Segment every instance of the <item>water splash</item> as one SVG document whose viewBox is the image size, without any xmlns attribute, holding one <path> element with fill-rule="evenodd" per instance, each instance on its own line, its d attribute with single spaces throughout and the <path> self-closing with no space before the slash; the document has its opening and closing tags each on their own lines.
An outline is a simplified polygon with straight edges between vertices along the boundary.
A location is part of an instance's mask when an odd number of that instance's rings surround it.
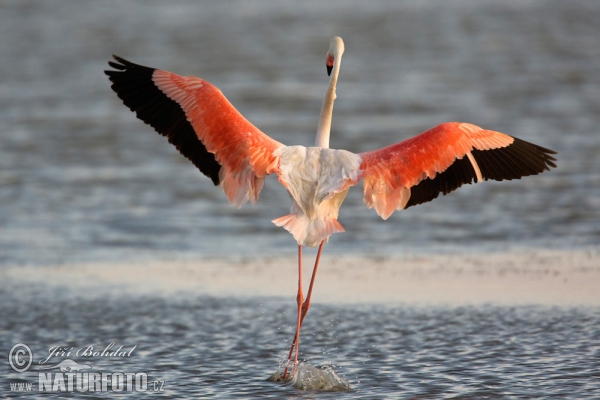
<svg viewBox="0 0 600 400">
<path fill-rule="evenodd" d="M 293 376 L 289 375 L 285 380 L 282 377 L 283 365 L 281 365 L 277 371 L 266 380 L 272 382 L 281 382 L 289 384 L 296 389 L 310 391 L 351 391 L 351 386 L 348 380 L 337 374 L 332 363 L 327 363 L 320 366 L 316 367 L 307 362 L 304 362 L 299 364 L 295 373 Z"/>
</svg>

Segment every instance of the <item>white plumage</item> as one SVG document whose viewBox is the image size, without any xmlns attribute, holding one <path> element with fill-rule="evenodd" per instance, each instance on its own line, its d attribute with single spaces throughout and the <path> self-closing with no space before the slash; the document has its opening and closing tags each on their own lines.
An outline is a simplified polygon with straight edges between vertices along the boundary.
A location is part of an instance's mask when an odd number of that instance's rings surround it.
<svg viewBox="0 0 600 400">
<path fill-rule="evenodd" d="M 355 185 L 361 178 L 360 166 L 362 161 L 361 157 L 348 151 L 317 147 L 291 146 L 282 146 L 273 153 L 280 159 L 278 172 L 279 180 L 288 190 L 292 201 L 291 214 L 272 220 L 278 226 L 282 226 L 292 234 L 299 245 L 316 246 L 333 233 L 345 231 L 337 219 L 340 207 L 350 186 Z"/>
</svg>

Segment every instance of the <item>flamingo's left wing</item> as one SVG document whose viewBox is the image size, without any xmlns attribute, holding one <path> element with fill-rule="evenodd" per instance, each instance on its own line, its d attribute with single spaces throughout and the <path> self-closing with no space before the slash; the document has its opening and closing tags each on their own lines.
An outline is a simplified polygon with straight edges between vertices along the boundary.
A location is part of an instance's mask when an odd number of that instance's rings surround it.
<svg viewBox="0 0 600 400">
<path fill-rule="evenodd" d="M 530 175 L 535 175 L 556 166 L 554 162 L 553 151 L 502 133 L 483 129 L 468 123 L 449 122 L 444 123 L 408 140 L 377 150 L 361 153 L 364 184 L 364 201 L 370 209 L 372 206 L 383 219 L 387 219 L 394 211 L 433 200 L 441 193 L 446 194 L 467 183 L 491 179 L 500 181 L 516 179 Z"/>
<path fill-rule="evenodd" d="M 278 159 L 272 152 L 283 145 L 262 132 L 241 115 L 226 98 L 219 89 L 202 79 L 189 76 L 182 76 L 166 71 L 138 65 L 114 55 L 116 62 L 108 62 L 115 70 L 105 72 L 113 83 L 111 87 L 129 108 L 142 120 L 153 127 L 160 134 L 167 137 L 170 142 L 204 174 L 211 178 L 215 185 L 221 185 L 231 203 L 240 206 L 248 199 L 252 202 L 257 200 L 266 175 L 275 171 Z"/>
</svg>

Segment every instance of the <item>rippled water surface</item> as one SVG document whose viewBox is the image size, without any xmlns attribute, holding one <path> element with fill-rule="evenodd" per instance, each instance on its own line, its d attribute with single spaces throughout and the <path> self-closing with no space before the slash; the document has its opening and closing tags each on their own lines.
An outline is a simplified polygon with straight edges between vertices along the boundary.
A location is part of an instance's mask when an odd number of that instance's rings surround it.
<svg viewBox="0 0 600 400">
<path fill-rule="evenodd" d="M 288 212 L 288 196 L 275 179 L 268 179 L 258 204 L 238 210 L 227 205 L 224 194 L 118 101 L 103 72 L 112 53 L 142 64 L 204 78 L 219 87 L 238 109 L 263 131 L 285 144 L 312 145 L 326 80 L 324 58 L 330 36 L 341 35 L 346 44 L 333 120 L 331 146 L 359 152 L 401 141 L 444 121 L 465 121 L 510 134 L 558 151 L 558 170 L 519 181 L 469 185 L 446 197 L 397 213 L 386 222 L 364 207 L 360 188 L 350 192 L 339 219 L 348 232 L 332 237 L 326 252 L 357 254 L 451 253 L 544 248 L 564 249 L 596 247 L 600 240 L 600 3 L 592 1 L 470 1 L 270 2 L 79 2 L 2 1 L 0 13 L 0 267 L 19 265 L 45 266 L 86 262 L 103 263 L 209 257 L 293 254 L 296 247 L 291 237 L 269 221 Z M 15 286 L 0 278 L 0 351 L 6 355 L 13 343 L 28 343 L 36 354 L 47 353 L 49 346 L 138 345 L 133 357 L 111 365 L 108 360 L 94 361 L 99 370 L 142 369 L 154 380 L 166 381 L 167 391 L 152 395 L 176 398 L 206 397 L 435 398 L 600 397 L 600 315 L 597 307 L 556 308 L 541 306 L 347 306 L 315 304 L 305 323 L 304 357 L 314 366 L 330 365 L 353 386 L 347 394 L 303 392 L 290 386 L 264 381 L 277 370 L 292 334 L 294 298 L 216 298 L 187 294 L 172 296 L 127 295 L 127 290 L 88 292 L 67 279 L 63 286 Z M 36 374 L 20 375 L 7 368 L 0 379 L 0 394 L 15 380 L 33 381 Z"/>
<path fill-rule="evenodd" d="M 600 312 L 599 308 L 507 307 L 476 307 L 346 306 L 315 305 L 302 328 L 305 333 L 301 356 L 313 365 L 333 364 L 335 371 L 352 385 L 350 391 L 336 393 L 301 391 L 290 386 L 265 381 L 277 370 L 293 332 L 288 311 L 293 309 L 292 299 L 224 299 L 189 295 L 178 297 L 131 296 L 63 290 L 52 293 L 38 287 L 21 287 L 20 292 L 27 300 L 19 300 L 4 290 L 0 296 L 6 317 L 0 323 L 2 353 L 6 354 L 13 343 L 24 342 L 30 346 L 37 360 L 47 356 L 50 346 L 64 346 L 75 350 L 93 344 L 102 349 L 111 342 L 127 347 L 138 346 L 128 359 L 76 358 L 78 362 L 88 364 L 97 372 L 131 371 L 148 373 L 150 381 L 165 381 L 165 391 L 151 395 L 178 398 L 207 397 L 226 398 L 239 397 L 260 398 L 391 398 L 514 398 L 518 397 L 597 398 L 600 393 L 598 362 L 600 347 Z M 37 374 L 32 372 L 21 374 L 8 370 L 0 380 L 3 390 L 17 378 L 37 384 Z"/>
</svg>

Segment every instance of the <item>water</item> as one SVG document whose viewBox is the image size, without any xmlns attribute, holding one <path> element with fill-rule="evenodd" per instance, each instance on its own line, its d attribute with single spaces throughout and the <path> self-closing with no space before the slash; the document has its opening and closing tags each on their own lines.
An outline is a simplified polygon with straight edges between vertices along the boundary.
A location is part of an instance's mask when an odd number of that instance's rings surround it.
<svg viewBox="0 0 600 400">
<path fill-rule="evenodd" d="M 600 242 L 600 24 L 600 4 L 590 1 L 505 2 L 427 1 L 316 2 L 155 2 L 3 1 L 0 7 L 0 214 L 0 274 L 13 265 L 49 266 L 94 263 L 101 265 L 144 261 L 199 260 L 224 256 L 247 257 L 292 255 L 296 247 L 290 235 L 269 221 L 289 212 L 288 196 L 273 177 L 268 179 L 258 204 L 238 210 L 227 205 L 224 194 L 119 102 L 102 72 L 113 53 L 139 63 L 201 77 L 220 87 L 233 104 L 258 127 L 284 144 L 312 145 L 326 80 L 324 60 L 330 36 L 341 35 L 346 44 L 333 120 L 331 146 L 359 153 L 403 140 L 446 120 L 466 121 L 513 135 L 558 151 L 558 169 L 519 181 L 469 185 L 448 196 L 395 214 L 386 222 L 363 206 L 361 188 L 351 190 L 339 217 L 347 232 L 333 236 L 327 254 L 399 256 L 405 254 L 510 252 L 525 249 L 597 249 Z M 352 306 L 316 303 L 305 323 L 305 356 L 314 367 L 333 362 L 335 371 L 351 383 L 350 398 L 438 397 L 599 397 L 597 307 L 505 306 L 479 304 L 420 307 L 409 304 Z M 134 358 L 118 362 L 119 368 L 144 369 L 152 378 L 168 383 L 164 397 L 311 397 L 338 398 L 339 394 L 306 392 L 264 380 L 276 370 L 292 334 L 294 298 L 204 297 L 189 292 L 170 296 L 127 294 L 129 289 L 89 292 L 59 273 L 63 285 L 25 285 L 3 278 L 0 283 L 1 351 L 5 355 L 14 343 L 27 342 L 37 354 L 53 345 L 138 344 Z M 9 370 L 0 380 L 0 394 L 19 376 Z M 108 371 L 111 363 L 97 364 Z"/>
<path fill-rule="evenodd" d="M 336 33 L 344 38 L 346 45 L 333 121 L 332 146 L 360 152 L 398 142 L 446 120 L 466 121 L 511 134 L 558 151 L 558 170 L 525 180 L 471 185 L 436 201 L 397 213 L 386 222 L 362 204 L 362 186 L 352 190 L 339 216 L 348 233 L 333 236 L 329 252 L 370 252 L 401 254 L 407 251 L 454 251 L 455 247 L 490 250 L 527 246 L 571 248 L 600 243 L 600 134 L 600 84 L 596 66 L 600 64 L 600 43 L 596 21 L 600 8 L 594 2 L 545 3 L 447 2 L 443 5 L 418 2 L 373 2 L 342 7 L 311 2 L 293 7 L 262 2 L 239 2 L 227 7 L 205 2 L 102 4 L 65 1 L 58 4 L 16 1 L 2 3 L 0 114 L 4 128 L 0 140 L 0 263 L 46 263 L 228 254 L 294 253 L 293 239 L 269 221 L 289 212 L 289 197 L 272 176 L 267 182 L 258 205 L 237 210 L 228 206 L 224 194 L 148 127 L 134 117 L 114 95 L 103 72 L 112 53 L 140 63 L 203 77 L 221 88 L 238 109 L 266 133 L 287 144 L 313 144 L 321 102 L 327 82 L 324 60 L 329 38 Z"/>
<path fill-rule="evenodd" d="M 600 309 L 587 307 L 569 308 L 536 306 L 506 307 L 493 306 L 433 307 L 367 305 L 347 306 L 314 305 L 302 328 L 305 334 L 300 356 L 316 366 L 332 364 L 336 372 L 350 383 L 350 391 L 331 393 L 298 390 L 289 385 L 265 381 L 278 368 L 277 361 L 283 359 L 294 330 L 287 311 L 293 310 L 292 299 L 266 298 L 221 298 L 187 295 L 166 297 L 152 296 L 109 295 L 107 291 L 86 291 L 65 288 L 51 292 L 46 288 L 21 286 L 19 299 L 5 290 L 0 294 L 5 316 L 0 323 L 2 355 L 15 343 L 24 342 L 30 346 L 37 360 L 47 357 L 49 346 L 62 346 L 77 349 L 94 344 L 101 350 L 111 342 L 127 347 L 138 346 L 128 359 L 76 358 L 78 362 L 89 365 L 97 372 L 131 371 L 148 373 L 150 381 L 164 381 L 165 391 L 151 396 L 173 398 L 341 398 L 536 398 L 596 398 L 600 392 L 600 377 L 598 366 Z M 20 374 L 9 370 L 0 379 L 2 390 L 18 378 L 37 384 L 37 373 Z M 100 394 L 75 393 L 79 396 L 95 397 Z M 44 393 L 43 398 L 54 397 L 53 393 Z"/>
</svg>

